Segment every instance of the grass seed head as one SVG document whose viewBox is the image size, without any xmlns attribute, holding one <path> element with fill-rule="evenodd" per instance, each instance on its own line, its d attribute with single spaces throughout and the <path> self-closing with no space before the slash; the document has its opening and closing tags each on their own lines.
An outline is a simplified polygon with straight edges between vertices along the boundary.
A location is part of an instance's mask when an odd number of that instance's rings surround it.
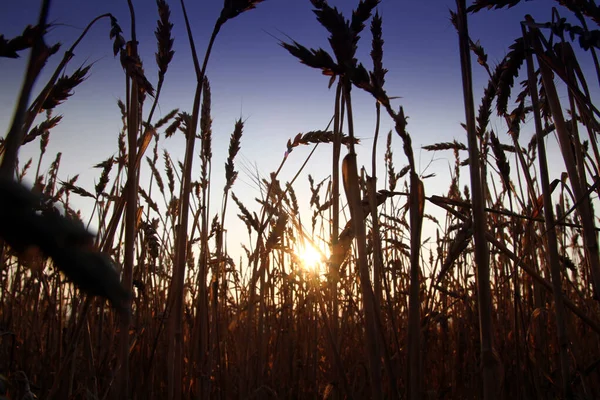
<svg viewBox="0 0 600 400">
<path fill-rule="evenodd" d="M 65 75 L 58 79 L 52 88 L 48 96 L 43 103 L 41 110 L 49 110 L 54 108 L 63 102 L 73 94 L 72 90 L 85 80 L 92 65 L 78 68 L 71 76 Z"/>
<path fill-rule="evenodd" d="M 170 9 L 168 4 L 163 0 L 157 0 L 159 19 L 157 22 L 157 26 L 155 33 L 158 43 L 158 50 L 156 54 L 156 60 L 159 71 L 159 79 L 162 79 L 167 72 L 168 66 L 174 56 L 173 45 L 174 40 L 171 36 L 173 25 L 170 21 Z"/>
</svg>

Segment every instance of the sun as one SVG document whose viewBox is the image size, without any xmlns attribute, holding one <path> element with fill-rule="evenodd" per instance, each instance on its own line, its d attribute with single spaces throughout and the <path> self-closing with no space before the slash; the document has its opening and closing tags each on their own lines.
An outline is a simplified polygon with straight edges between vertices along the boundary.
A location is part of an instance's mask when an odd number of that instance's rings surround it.
<svg viewBox="0 0 600 400">
<path fill-rule="evenodd" d="M 324 252 L 319 250 L 310 244 L 306 243 L 305 245 L 297 249 L 296 253 L 300 261 L 302 268 L 309 272 L 316 273 L 322 273 L 323 267 L 327 256 Z"/>
</svg>

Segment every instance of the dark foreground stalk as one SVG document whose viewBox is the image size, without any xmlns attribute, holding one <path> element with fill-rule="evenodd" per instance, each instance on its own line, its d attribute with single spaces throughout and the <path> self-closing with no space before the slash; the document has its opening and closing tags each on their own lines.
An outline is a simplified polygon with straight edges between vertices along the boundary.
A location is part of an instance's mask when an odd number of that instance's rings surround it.
<svg viewBox="0 0 600 400">
<path fill-rule="evenodd" d="M 467 130 L 473 211 L 473 221 L 477 278 L 481 351 L 481 358 L 483 373 L 483 399 L 488 400 L 497 398 L 496 377 L 495 373 L 496 361 L 493 348 L 492 311 L 489 264 L 489 251 L 485 236 L 486 230 L 486 215 L 484 207 L 484 196 L 479 162 L 480 158 L 476 134 L 475 113 L 473 97 L 470 52 L 465 0 L 456 0 L 457 8 L 458 28 L 462 78 Z"/>
<path fill-rule="evenodd" d="M 127 181 L 129 182 L 126 194 L 125 224 L 124 263 L 122 285 L 128 290 L 132 290 L 133 278 L 133 268 L 135 260 L 135 241 L 137 217 L 137 205 L 138 177 L 136 165 L 137 143 L 140 111 L 139 106 L 139 90 L 137 82 L 133 77 L 127 76 L 127 130 L 129 154 L 128 159 Z M 129 336 L 130 318 L 122 317 L 120 327 L 120 350 L 119 354 L 120 368 L 117 388 L 120 398 L 129 399 L 129 348 L 130 340 Z M 130 0 L 128 2 L 131 18 L 131 42 L 128 48 L 131 52 L 130 56 L 137 60 L 137 46 L 135 16 L 133 5 Z"/>
</svg>

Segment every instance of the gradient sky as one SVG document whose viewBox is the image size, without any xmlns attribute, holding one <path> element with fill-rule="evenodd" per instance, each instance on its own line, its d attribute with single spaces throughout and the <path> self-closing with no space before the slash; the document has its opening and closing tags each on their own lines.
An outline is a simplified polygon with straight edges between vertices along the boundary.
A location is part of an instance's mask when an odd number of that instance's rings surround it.
<svg viewBox="0 0 600 400">
<path fill-rule="evenodd" d="M 287 141 L 298 133 L 325 128 L 332 114 L 334 89 L 327 90 L 328 78 L 301 64 L 284 50 L 271 35 L 286 40 L 286 35 L 308 47 L 329 49 L 326 30 L 317 23 L 309 0 L 267 0 L 258 7 L 225 24 L 218 37 L 207 72 L 212 87 L 213 143 L 213 177 L 219 205 L 228 141 L 236 119 L 241 116 L 246 122 L 238 168 L 243 164 L 254 165 L 263 176 L 276 169 L 283 157 Z M 422 173 L 437 173 L 436 177 L 426 181 L 426 195 L 447 193 L 452 153 L 434 154 L 419 149 L 421 145 L 457 140 L 466 142 L 466 136 L 460 125 L 464 118 L 457 34 L 449 20 L 449 9 L 456 9 L 453 0 L 382 0 L 378 10 L 383 17 L 384 65 L 389 71 L 385 80 L 389 96 L 401 96 L 393 106 L 403 105 L 409 122 L 408 129 L 413 138 L 417 166 Z M 80 184 L 90 190 L 100 171 L 91 167 L 115 153 L 120 121 L 116 100 L 124 97 L 124 75 L 118 59 L 113 58 L 108 19 L 95 26 L 75 52 L 75 57 L 67 67 L 67 74 L 82 64 L 93 63 L 91 76 L 77 88 L 72 98 L 56 108 L 55 113 L 64 115 L 63 122 L 52 131 L 45 166 L 49 164 L 57 151 L 63 151 L 61 179 L 80 173 Z M 552 7 L 558 3 L 548 0 L 531 0 L 508 10 L 483 11 L 469 18 L 470 37 L 479 40 L 488 53 L 491 66 L 501 60 L 520 31 L 520 22 L 526 13 L 543 22 L 550 20 Z M 48 43 L 63 42 L 63 49 L 49 63 L 36 88 L 40 89 L 66 50 L 90 20 L 102 13 L 114 13 L 123 29 L 125 38 L 129 39 L 129 15 L 126 1 L 54 0 L 49 20 L 56 24 L 47 38 Z M 171 1 L 175 57 L 168 70 L 156 119 L 175 108 L 191 112 L 196 81 L 179 1 Z M 156 84 L 154 31 L 157 18 L 155 1 L 134 0 L 141 54 L 148 80 Z M 24 51 L 20 60 L 0 59 L 0 126 L 7 131 L 28 54 Z M 26 25 L 36 23 L 40 0 L 7 0 L 0 15 L 0 32 L 9 38 L 18 35 Z M 356 131 L 362 142 L 359 152 L 359 164 L 369 165 L 374 125 L 374 103 L 370 95 L 354 89 Z M 186 3 L 199 52 L 202 56 L 223 1 L 190 1 Z M 330 147 L 321 146 L 308 168 L 318 182 L 330 174 Z M 294 150 L 280 177 L 284 182 L 292 178 L 311 149 L 306 147 Z M 475 99 L 477 108 L 487 81 L 484 70 L 473 60 Z M 183 160 L 184 148 L 183 134 L 161 142 L 175 159 Z M 233 191 L 257 197 L 257 185 L 242 171 Z M 359 44 L 358 59 L 370 69 L 370 33 L 367 27 Z M 396 171 L 406 164 L 399 138 L 394 135 L 394 148 Z M 393 126 L 388 118 L 383 118 L 379 151 L 383 161 L 386 134 Z M 331 0 L 329 4 L 337 6 L 348 16 L 358 0 Z M 39 144 L 35 142 L 22 149 L 21 160 L 37 155 Z M 305 173 L 296 187 L 301 202 L 308 199 Z M 501 123 L 491 125 L 504 143 L 508 142 L 505 127 Z M 468 183 L 466 168 L 462 184 Z M 561 14 L 568 15 L 567 9 L 559 8 Z M 531 137 L 523 133 L 523 143 Z M 236 219 L 231 213 L 228 222 Z M 382 177 L 378 186 L 384 188 Z"/>
</svg>

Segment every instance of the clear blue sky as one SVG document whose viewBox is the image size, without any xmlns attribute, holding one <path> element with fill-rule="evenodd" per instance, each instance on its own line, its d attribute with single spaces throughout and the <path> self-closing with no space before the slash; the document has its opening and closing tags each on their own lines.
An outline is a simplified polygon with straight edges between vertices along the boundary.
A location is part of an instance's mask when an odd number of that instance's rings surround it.
<svg viewBox="0 0 600 400">
<path fill-rule="evenodd" d="M 277 168 L 283 156 L 287 140 L 298 133 L 324 128 L 332 115 L 334 90 L 327 90 L 328 77 L 301 64 L 284 50 L 270 34 L 285 40 L 284 33 L 307 47 L 322 47 L 329 50 L 326 31 L 317 23 L 309 0 L 267 0 L 258 7 L 226 23 L 218 37 L 207 72 L 212 88 L 214 193 L 218 193 L 219 205 L 228 142 L 236 117 L 247 118 L 241 152 L 247 162 L 255 163 L 264 177 Z M 418 168 L 423 172 L 434 155 L 420 150 L 421 145 L 457 140 L 465 142 L 465 135 L 460 125 L 464 118 L 457 36 L 449 20 L 449 9 L 455 9 L 454 0 L 383 0 L 378 8 L 383 17 L 384 65 L 389 71 L 385 80 L 389 96 L 401 96 L 394 106 L 403 105 L 409 120 L 408 129 L 413 139 Z M 94 62 L 91 77 L 77 88 L 72 98 L 56 108 L 55 113 L 64 115 L 63 122 L 52 132 L 46 160 L 48 165 L 56 151 L 63 151 L 61 179 L 79 173 L 81 185 L 91 190 L 99 174 L 92 166 L 115 153 L 120 121 L 116 100 L 124 97 L 124 76 L 118 59 L 113 58 L 108 23 L 107 19 L 96 25 L 78 48 L 67 69 L 68 74 L 82 64 Z M 492 66 L 504 56 L 513 40 L 520 35 L 520 22 L 525 14 L 532 14 L 537 21 L 550 21 L 552 5 L 565 15 L 569 12 L 551 0 L 531 0 L 508 10 L 483 11 L 469 18 L 472 39 L 479 39 L 489 55 Z M 39 82 L 44 83 L 66 50 L 90 20 L 102 13 L 114 13 L 123 29 L 125 38 L 129 39 L 129 15 L 126 1 L 54 0 L 49 19 L 56 25 L 48 36 L 47 43 L 63 42 L 63 49 L 50 62 Z M 168 70 L 157 118 L 175 108 L 190 112 L 194 96 L 195 78 L 179 1 L 171 1 L 175 57 Z M 141 54 L 148 80 L 156 84 L 154 31 L 157 18 L 155 2 L 134 0 Z M 26 51 L 20 60 L 0 59 L 0 125 L 6 132 L 21 82 L 27 55 Z M 27 24 L 35 24 L 40 0 L 8 0 L 0 16 L 0 32 L 9 38 L 18 35 Z M 370 96 L 355 89 L 355 120 L 362 145 L 359 151 L 359 163 L 369 165 L 374 123 L 374 103 Z M 199 53 L 203 53 L 215 20 L 219 14 L 222 1 L 186 1 Z M 436 172 L 438 176 L 426 182 L 426 194 L 446 193 L 449 181 L 448 167 L 452 154 L 437 154 L 426 173 Z M 330 148 L 323 146 L 312 161 L 308 170 L 318 182 L 330 174 Z M 281 176 L 282 181 L 291 180 L 310 148 L 294 150 Z M 473 59 L 475 99 L 478 104 L 487 80 L 484 72 Z M 183 159 L 184 145 L 182 134 L 163 142 L 174 159 Z M 249 177 L 241 173 L 233 191 L 255 197 L 257 192 Z M 359 45 L 359 59 L 370 68 L 370 33 L 367 28 Z M 394 135 L 395 163 L 398 171 L 405 163 L 399 138 Z M 358 1 L 330 0 L 330 4 L 339 7 L 348 16 Z M 379 150 L 383 161 L 386 132 L 393 127 L 389 119 L 383 119 Z M 22 149 L 21 160 L 37 154 L 39 145 L 35 142 Z M 494 126 L 502 141 L 507 142 L 505 126 Z M 298 190 L 309 187 L 303 174 Z M 300 201 L 307 201 L 307 196 L 300 193 Z M 381 177 L 378 188 L 385 187 Z M 231 213 L 228 222 L 237 219 Z M 463 184 L 468 182 L 465 169 Z"/>
</svg>

